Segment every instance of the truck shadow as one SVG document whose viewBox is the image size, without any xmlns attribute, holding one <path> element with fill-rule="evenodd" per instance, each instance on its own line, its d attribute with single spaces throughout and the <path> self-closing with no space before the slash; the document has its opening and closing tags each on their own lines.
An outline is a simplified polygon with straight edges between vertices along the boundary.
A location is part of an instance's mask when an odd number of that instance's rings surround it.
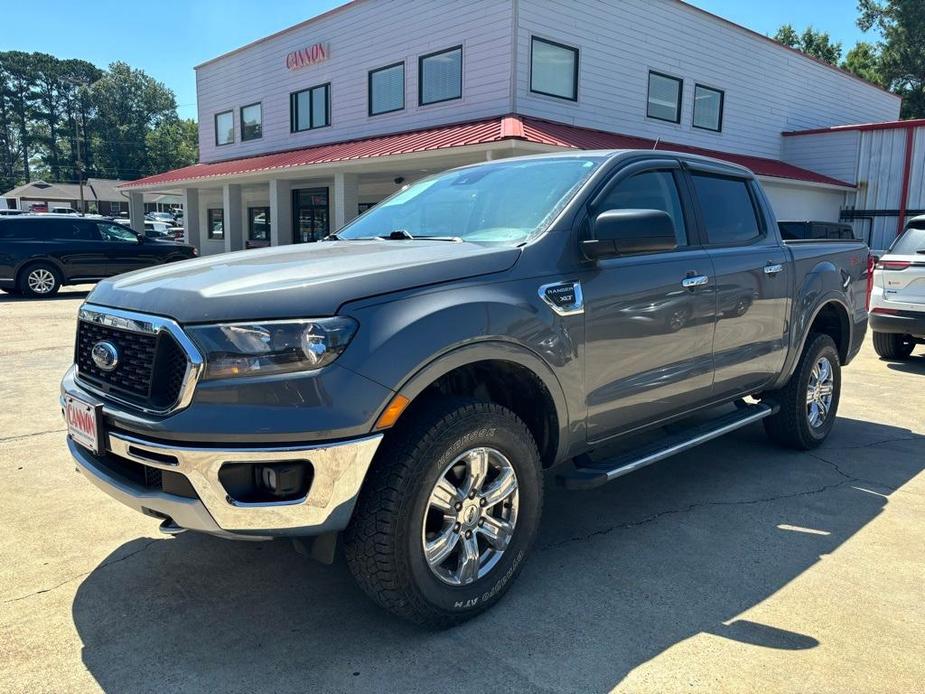
<svg viewBox="0 0 925 694">
<path fill-rule="evenodd" d="M 239 543 L 189 534 L 170 539 L 136 539 L 120 547 L 83 580 L 73 602 L 73 619 L 83 643 L 82 660 L 104 691 L 173 690 L 247 691 L 448 690 L 463 675 L 470 691 L 603 691 L 616 686 L 630 671 L 691 636 L 707 633 L 765 648 L 797 650 L 816 647 L 822 635 L 796 633 L 740 616 L 797 578 L 879 515 L 892 493 L 925 468 L 921 447 L 925 438 L 905 429 L 842 418 L 828 444 L 809 455 L 782 451 L 767 444 L 760 426 L 749 428 L 590 492 L 568 492 L 547 484 L 546 508 L 536 550 L 508 597 L 488 613 L 460 627 L 437 633 L 402 623 L 374 607 L 354 585 L 342 561 L 329 568 L 301 558 L 287 542 Z"/>
</svg>

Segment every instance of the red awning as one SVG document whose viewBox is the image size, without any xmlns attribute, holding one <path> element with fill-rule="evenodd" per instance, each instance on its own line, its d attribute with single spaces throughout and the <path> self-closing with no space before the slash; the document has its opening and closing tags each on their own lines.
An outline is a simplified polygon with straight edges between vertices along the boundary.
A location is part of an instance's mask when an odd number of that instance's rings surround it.
<svg viewBox="0 0 925 694">
<path fill-rule="evenodd" d="M 551 146 L 584 149 L 655 149 L 656 140 L 607 132 L 517 115 L 507 115 L 478 121 L 447 125 L 420 130 L 320 145 L 294 150 L 211 163 L 201 163 L 125 183 L 120 188 L 165 186 L 231 176 L 247 175 L 313 165 L 400 155 L 512 140 L 518 140 Z M 851 184 L 777 160 L 719 151 L 660 141 L 656 148 L 714 157 L 745 166 L 757 175 L 854 188 Z"/>
</svg>

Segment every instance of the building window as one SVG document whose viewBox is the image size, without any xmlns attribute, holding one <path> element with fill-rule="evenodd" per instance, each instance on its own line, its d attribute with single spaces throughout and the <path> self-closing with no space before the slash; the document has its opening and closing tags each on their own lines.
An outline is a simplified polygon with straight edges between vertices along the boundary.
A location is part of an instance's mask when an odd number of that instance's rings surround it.
<svg viewBox="0 0 925 694">
<path fill-rule="evenodd" d="M 248 241 L 255 242 L 253 246 L 263 245 L 262 241 L 268 243 L 270 239 L 270 207 L 248 207 Z"/>
<path fill-rule="evenodd" d="M 722 130 L 722 124 L 724 100 L 724 91 L 695 84 L 694 93 L 693 120 L 693 127 L 719 132 Z"/>
<path fill-rule="evenodd" d="M 242 141 L 257 139 L 262 138 L 262 104 L 256 103 L 240 108 L 241 128 L 241 137 Z"/>
<path fill-rule="evenodd" d="M 330 83 L 328 83 L 290 94 L 291 126 L 291 132 L 295 132 L 324 127 L 330 125 Z"/>
<path fill-rule="evenodd" d="M 648 117 L 680 124 L 681 103 L 683 83 L 681 79 L 655 72 L 649 71 L 647 113 Z"/>
<path fill-rule="evenodd" d="M 233 111 L 226 111 L 215 115 L 215 142 L 217 146 L 230 144 L 234 142 L 234 134 Z"/>
<path fill-rule="evenodd" d="M 427 105 L 462 98 L 462 45 L 453 48 L 420 57 L 418 69 L 419 91 L 419 105 Z"/>
<path fill-rule="evenodd" d="M 532 36 L 531 54 L 530 90 L 535 93 L 577 101 L 577 91 L 579 56 L 578 49 Z"/>
<path fill-rule="evenodd" d="M 223 208 L 211 208 L 207 210 L 207 232 L 208 239 L 214 239 L 219 240 L 224 238 L 223 219 Z"/>
<path fill-rule="evenodd" d="M 387 113 L 404 109 L 404 63 L 402 62 L 369 71 L 368 92 L 369 111 L 370 116 Z"/>
</svg>

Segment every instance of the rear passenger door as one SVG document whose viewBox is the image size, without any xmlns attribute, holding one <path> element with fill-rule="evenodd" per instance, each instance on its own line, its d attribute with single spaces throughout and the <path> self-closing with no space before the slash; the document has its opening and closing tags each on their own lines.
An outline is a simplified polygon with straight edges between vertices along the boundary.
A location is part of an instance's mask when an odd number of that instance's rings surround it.
<svg viewBox="0 0 925 694">
<path fill-rule="evenodd" d="M 106 260 L 104 248 L 94 223 L 81 219 L 49 219 L 41 224 L 44 230 L 42 235 L 49 241 L 48 252 L 57 259 L 64 272 L 66 281 L 98 278 L 102 276 Z"/>
<path fill-rule="evenodd" d="M 766 384 L 780 372 L 786 355 L 784 339 L 790 296 L 791 268 L 786 250 L 769 228 L 770 222 L 763 213 L 755 182 L 750 178 L 731 175 L 729 170 L 689 163 L 688 172 L 704 243 L 712 261 L 716 282 L 717 317 L 713 350 L 715 370 L 714 393 L 717 398 L 755 390 Z"/>
<path fill-rule="evenodd" d="M 592 219 L 603 211 L 619 209 L 653 209 L 667 212 L 672 219 L 678 244 L 675 250 L 598 259 L 593 271 L 581 279 L 585 310 L 585 371 L 588 438 L 594 442 L 698 406 L 710 400 L 713 376 L 712 350 L 715 313 L 714 281 L 710 259 L 700 245 L 696 232 L 695 219 L 687 197 L 681 194 L 686 181 L 677 161 L 661 159 L 651 162 L 642 162 L 621 169 L 590 205 L 589 212 Z"/>
<path fill-rule="evenodd" d="M 142 240 L 133 230 L 120 224 L 109 222 L 98 222 L 97 225 L 105 246 L 107 261 L 105 276 L 112 276 L 152 265 L 158 261 L 152 246 Z"/>
</svg>

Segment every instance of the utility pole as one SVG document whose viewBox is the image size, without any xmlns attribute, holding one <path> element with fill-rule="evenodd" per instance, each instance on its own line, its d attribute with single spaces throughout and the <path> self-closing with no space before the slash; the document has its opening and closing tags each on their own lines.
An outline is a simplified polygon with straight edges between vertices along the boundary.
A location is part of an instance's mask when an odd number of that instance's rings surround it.
<svg viewBox="0 0 925 694">
<path fill-rule="evenodd" d="M 80 144 L 80 136 L 77 117 L 75 113 L 75 133 L 76 155 L 76 167 L 78 176 L 78 180 L 80 200 L 80 211 L 82 215 L 86 213 L 83 184 L 83 163 L 81 159 Z"/>
</svg>

